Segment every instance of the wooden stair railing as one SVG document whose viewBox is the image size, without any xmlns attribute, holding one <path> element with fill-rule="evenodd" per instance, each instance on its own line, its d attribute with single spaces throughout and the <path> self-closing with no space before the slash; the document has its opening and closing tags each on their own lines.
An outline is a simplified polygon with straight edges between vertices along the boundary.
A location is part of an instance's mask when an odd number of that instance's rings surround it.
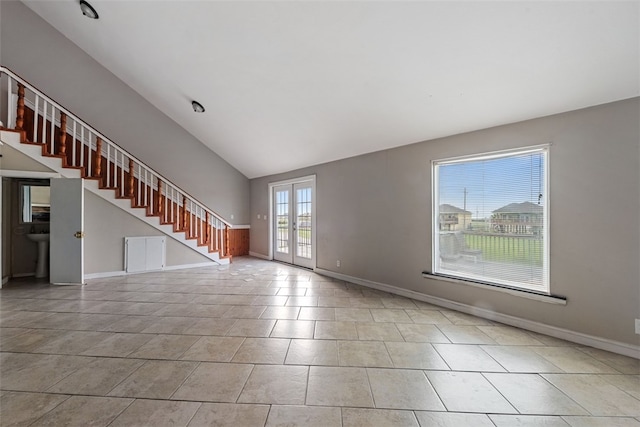
<svg viewBox="0 0 640 427">
<path fill-rule="evenodd" d="M 132 208 L 144 208 L 147 216 L 157 216 L 161 224 L 172 225 L 174 233 L 184 232 L 187 239 L 195 239 L 198 245 L 206 247 L 209 252 L 217 252 L 220 258 L 231 258 L 229 231 L 231 224 L 140 161 L 5 67 L 0 66 L 0 78 L 6 79 L 8 102 L 6 129 L 18 131 L 21 135 L 21 143 L 41 146 L 43 156 L 60 158 L 64 168 L 80 169 L 82 178 L 97 180 L 101 189 L 115 191 L 116 198 L 130 199 Z M 12 116 L 15 110 L 15 122 Z"/>
</svg>

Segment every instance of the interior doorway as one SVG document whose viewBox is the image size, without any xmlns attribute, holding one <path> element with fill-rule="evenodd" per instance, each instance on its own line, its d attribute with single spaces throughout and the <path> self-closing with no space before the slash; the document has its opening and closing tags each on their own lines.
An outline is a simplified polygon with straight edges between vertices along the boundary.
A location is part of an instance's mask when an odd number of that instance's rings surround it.
<svg viewBox="0 0 640 427">
<path fill-rule="evenodd" d="M 271 259 L 307 268 L 315 268 L 316 217 L 315 188 L 315 175 L 301 178 L 269 184 L 270 190 L 271 219 L 270 230 L 270 237 Z"/>
<path fill-rule="evenodd" d="M 82 179 L 70 179 L 62 178 L 56 173 L 29 171 L 1 170 L 0 175 L 0 242 L 0 276 L 2 280 L 0 286 L 17 281 L 21 283 L 83 283 L 83 256 L 82 241 L 64 228 L 71 227 L 74 231 L 83 231 L 83 194 Z M 72 198 L 66 189 L 72 188 Z M 67 244 L 67 240 L 72 240 L 72 248 Z"/>
</svg>

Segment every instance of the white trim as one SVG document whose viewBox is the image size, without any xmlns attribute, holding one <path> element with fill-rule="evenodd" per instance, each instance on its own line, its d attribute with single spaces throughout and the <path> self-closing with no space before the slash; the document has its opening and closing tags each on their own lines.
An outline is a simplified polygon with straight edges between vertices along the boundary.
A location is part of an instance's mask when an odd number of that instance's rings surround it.
<svg viewBox="0 0 640 427">
<path fill-rule="evenodd" d="M 110 272 L 101 272 L 97 273 L 85 274 L 84 277 L 85 281 L 89 279 L 107 278 L 110 277 L 122 276 L 127 275 L 126 271 L 114 271 Z"/>
<path fill-rule="evenodd" d="M 189 264 L 179 265 L 166 266 L 164 269 L 166 271 L 174 270 L 187 269 L 215 266 L 219 266 L 221 265 L 217 263 L 212 261 L 210 262 L 206 262 Z"/>
<path fill-rule="evenodd" d="M 190 264 L 167 266 L 160 270 L 144 271 L 129 273 L 125 271 L 121 271 L 101 272 L 97 273 L 85 274 L 85 280 L 105 278 L 111 277 L 124 276 L 135 275 L 149 273 L 155 273 L 165 271 L 196 268 L 215 266 L 221 266 L 217 263 L 213 261 L 209 262 L 197 263 Z"/>
<path fill-rule="evenodd" d="M 306 268 L 315 268 L 317 261 L 316 252 L 317 244 L 317 216 L 316 214 L 317 210 L 316 206 L 317 200 L 316 194 L 317 190 L 316 181 L 317 174 L 313 174 L 305 176 L 278 181 L 268 183 L 268 192 L 269 214 L 270 219 L 268 222 L 268 240 L 269 244 L 268 253 L 268 257 L 262 259 L 274 260 L 274 235 L 273 224 L 275 220 L 274 211 L 273 188 L 282 185 L 292 185 L 302 183 L 311 182 L 312 190 L 312 258 L 311 262 L 314 267 L 303 267 Z"/>
<path fill-rule="evenodd" d="M 439 227 L 440 215 L 440 174 L 439 170 L 441 166 L 481 160 L 491 160 L 537 153 L 542 154 L 544 167 L 543 173 L 541 177 L 544 197 L 543 210 L 542 239 L 543 250 L 542 279 L 545 293 L 550 293 L 550 261 L 549 252 L 550 248 L 549 207 L 550 196 L 549 191 L 549 151 L 551 146 L 551 142 L 544 144 L 484 153 L 467 155 L 444 159 L 431 160 L 431 176 L 432 180 L 431 201 L 432 222 L 431 227 L 432 236 L 431 241 L 432 254 L 431 261 L 431 270 L 435 273 L 441 273 L 456 276 L 463 280 L 467 279 L 472 280 L 477 279 L 483 281 L 493 282 L 497 285 L 505 285 L 537 292 L 536 287 L 525 283 L 512 281 L 495 277 L 481 277 L 453 270 L 446 270 L 441 266 L 440 247 L 440 238 L 441 232 Z"/>
<path fill-rule="evenodd" d="M 230 228 L 233 229 L 249 229 L 252 227 L 249 225 L 231 225 Z"/>
<path fill-rule="evenodd" d="M 398 295 L 429 303 L 505 324 L 561 339 L 638 359 L 640 359 L 640 346 L 612 340 L 582 333 L 513 316 L 504 314 L 438 297 L 431 296 L 418 292 L 401 288 L 395 286 L 359 278 L 319 268 L 315 268 L 314 272 L 330 277 Z"/>
<path fill-rule="evenodd" d="M 498 286 L 494 286 L 487 284 L 477 283 L 459 278 L 438 276 L 428 273 L 422 273 L 423 277 L 429 279 L 450 282 L 475 287 L 486 290 L 500 292 L 523 298 L 530 299 L 552 304 L 563 305 L 567 305 L 567 300 L 562 298 L 557 298 L 550 295 L 546 295 L 528 292 L 523 289 L 514 289 Z"/>
<path fill-rule="evenodd" d="M 34 171 L 12 170 L 0 170 L 0 177 L 13 178 L 39 178 L 41 179 L 60 178 L 62 174 L 55 172 L 40 172 Z"/>
<path fill-rule="evenodd" d="M 249 252 L 249 256 L 250 256 L 266 260 L 273 260 L 267 255 L 251 251 Z"/>
<path fill-rule="evenodd" d="M 311 181 L 315 181 L 316 177 L 316 174 L 311 174 L 313 175 L 309 175 L 297 178 L 293 178 L 280 181 L 272 182 L 268 184 L 270 188 L 271 187 L 281 185 L 291 184 Z"/>
<path fill-rule="evenodd" d="M 474 154 L 458 156 L 436 160 L 432 160 L 432 163 L 443 164 L 449 164 L 461 162 L 465 162 L 471 159 L 476 160 L 488 160 L 511 156 L 515 154 L 526 154 L 533 153 L 548 149 L 552 144 L 551 142 L 547 143 L 530 146 L 495 151 L 489 152 L 485 152 Z"/>
</svg>

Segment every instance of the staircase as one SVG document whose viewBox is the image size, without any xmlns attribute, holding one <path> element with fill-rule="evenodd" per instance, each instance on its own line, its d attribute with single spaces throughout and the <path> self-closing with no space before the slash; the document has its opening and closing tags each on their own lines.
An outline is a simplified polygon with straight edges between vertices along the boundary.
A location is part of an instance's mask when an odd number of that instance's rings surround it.
<svg viewBox="0 0 640 427">
<path fill-rule="evenodd" d="M 7 110 L 5 127 L 0 127 L 3 142 L 66 177 L 85 178 L 85 188 L 142 220 L 172 238 L 220 264 L 228 264 L 231 259 L 229 240 L 230 224 L 205 206 L 58 104 L 7 68 L 0 66 L 0 82 L 7 91 Z"/>
</svg>

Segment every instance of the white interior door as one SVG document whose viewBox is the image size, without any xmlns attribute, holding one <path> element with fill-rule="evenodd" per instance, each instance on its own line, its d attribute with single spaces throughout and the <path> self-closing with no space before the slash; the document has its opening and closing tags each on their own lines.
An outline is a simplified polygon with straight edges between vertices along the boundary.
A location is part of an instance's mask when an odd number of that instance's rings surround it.
<svg viewBox="0 0 640 427">
<path fill-rule="evenodd" d="M 313 181 L 305 181 L 276 185 L 274 185 L 272 198 L 273 202 L 273 249 L 274 259 L 285 262 L 309 268 L 315 268 L 315 226 L 314 185 Z"/>
<path fill-rule="evenodd" d="M 51 207 L 50 224 L 50 282 L 56 284 L 79 284 L 84 283 L 84 262 L 83 258 L 84 252 L 83 244 L 84 216 L 84 183 L 82 179 L 57 178 L 50 180 Z"/>
</svg>

